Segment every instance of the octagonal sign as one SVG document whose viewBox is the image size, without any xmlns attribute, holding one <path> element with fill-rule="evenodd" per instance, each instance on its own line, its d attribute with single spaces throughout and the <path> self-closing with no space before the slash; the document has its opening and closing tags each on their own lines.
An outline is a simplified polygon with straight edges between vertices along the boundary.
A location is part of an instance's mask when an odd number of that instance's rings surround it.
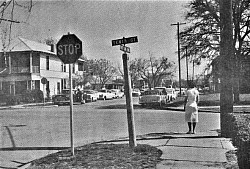
<svg viewBox="0 0 250 169">
<path fill-rule="evenodd" d="M 74 34 L 69 34 L 67 35 L 63 35 L 61 39 L 59 41 L 56 46 L 57 48 L 57 55 L 65 65 L 66 64 L 74 63 L 79 59 L 82 54 L 82 41 Z"/>
</svg>

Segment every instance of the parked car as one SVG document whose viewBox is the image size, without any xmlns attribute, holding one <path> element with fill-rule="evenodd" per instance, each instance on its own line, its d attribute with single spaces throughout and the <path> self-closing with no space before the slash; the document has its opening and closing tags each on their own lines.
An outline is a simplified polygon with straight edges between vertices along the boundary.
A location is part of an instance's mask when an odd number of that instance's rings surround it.
<svg viewBox="0 0 250 169">
<path fill-rule="evenodd" d="M 115 94 L 110 91 L 111 90 L 105 89 L 101 89 L 103 90 L 99 90 L 98 93 L 99 96 L 98 97 L 99 100 L 103 100 L 114 99 L 115 98 Z"/>
<path fill-rule="evenodd" d="M 64 89 L 61 94 L 59 94 L 52 96 L 52 100 L 53 104 L 58 105 L 69 105 L 70 103 L 70 90 L 68 89 Z M 79 102 L 78 103 L 84 104 L 85 103 L 85 99 L 83 94 L 82 91 L 73 90 L 72 93 L 73 91 L 73 102 L 75 103 Z"/>
<path fill-rule="evenodd" d="M 140 90 L 138 89 L 133 89 L 132 92 L 132 97 L 139 97 L 141 94 Z"/>
<path fill-rule="evenodd" d="M 167 97 L 166 92 L 162 89 L 156 89 L 152 90 L 144 91 L 140 97 L 139 98 L 139 104 L 141 104 L 143 106 L 157 106 L 161 107 L 167 103 Z"/>
<path fill-rule="evenodd" d="M 177 96 L 174 88 L 166 88 L 168 101 L 172 101 L 177 99 L 176 98 Z"/>
<path fill-rule="evenodd" d="M 124 92 L 123 92 L 119 89 L 111 89 L 111 92 L 115 94 L 115 98 L 122 98 L 124 96 Z"/>
<path fill-rule="evenodd" d="M 160 89 L 164 90 L 167 94 L 166 93 L 167 97 L 167 101 L 169 101 L 167 102 L 172 101 L 176 99 L 176 93 L 174 88 L 159 87 L 155 87 L 155 89 Z"/>
<path fill-rule="evenodd" d="M 186 95 L 186 91 L 187 89 L 186 88 L 182 88 L 181 91 L 181 96 L 185 96 Z M 175 90 L 177 96 L 180 96 L 180 90 L 181 89 L 177 88 Z"/>
<path fill-rule="evenodd" d="M 83 93 L 84 93 L 84 97 L 87 103 L 88 102 L 92 102 L 97 101 L 98 97 L 98 92 L 94 90 L 84 90 Z"/>
</svg>

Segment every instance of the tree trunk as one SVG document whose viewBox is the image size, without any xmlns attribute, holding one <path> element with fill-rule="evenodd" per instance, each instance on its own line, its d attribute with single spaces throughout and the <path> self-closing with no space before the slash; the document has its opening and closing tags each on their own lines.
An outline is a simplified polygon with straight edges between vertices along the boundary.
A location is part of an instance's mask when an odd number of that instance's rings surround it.
<svg viewBox="0 0 250 169">
<path fill-rule="evenodd" d="M 234 99 L 234 103 L 239 103 L 240 101 L 240 91 L 239 89 L 241 72 L 240 74 L 241 71 L 240 66 L 240 55 L 241 55 L 239 50 L 236 50 L 235 61 L 235 69 L 233 70 L 234 74 L 233 81 L 233 89 Z"/>
<path fill-rule="evenodd" d="M 240 96 L 239 98 L 240 94 L 239 87 L 239 83 L 240 77 L 239 79 L 240 74 L 237 78 L 237 76 L 233 78 L 233 89 L 234 103 L 239 103 L 240 101 Z"/>
</svg>

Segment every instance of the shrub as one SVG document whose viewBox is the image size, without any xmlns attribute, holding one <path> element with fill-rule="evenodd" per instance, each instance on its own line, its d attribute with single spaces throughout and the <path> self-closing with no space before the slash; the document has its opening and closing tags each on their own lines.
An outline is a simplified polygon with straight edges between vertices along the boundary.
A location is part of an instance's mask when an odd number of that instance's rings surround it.
<svg viewBox="0 0 250 169">
<path fill-rule="evenodd" d="M 35 89 L 31 91 L 31 94 L 34 99 L 35 102 L 42 102 L 43 100 L 43 96 L 44 98 L 43 93 L 42 91 L 38 89 Z"/>
<path fill-rule="evenodd" d="M 239 168 L 244 169 L 245 169 L 249 168 L 250 164 L 250 129 L 249 131 L 250 125 L 250 114 L 245 114 L 241 113 L 235 114 L 230 114 L 231 116 L 231 122 L 234 124 L 227 124 L 233 127 L 231 127 L 231 132 L 230 137 L 232 138 L 233 144 L 236 148 L 237 146 L 237 156 Z"/>
<path fill-rule="evenodd" d="M 43 92 L 40 90 L 36 89 L 34 90 L 27 90 L 20 94 L 14 95 L 2 95 L 1 100 L 1 101 L 6 103 L 6 105 L 14 105 L 22 103 L 20 102 L 25 103 L 42 102 L 43 100 Z"/>
<path fill-rule="evenodd" d="M 6 105 L 13 105 L 20 104 L 21 100 L 22 97 L 18 96 L 8 95 L 6 95 L 5 98 Z"/>
</svg>

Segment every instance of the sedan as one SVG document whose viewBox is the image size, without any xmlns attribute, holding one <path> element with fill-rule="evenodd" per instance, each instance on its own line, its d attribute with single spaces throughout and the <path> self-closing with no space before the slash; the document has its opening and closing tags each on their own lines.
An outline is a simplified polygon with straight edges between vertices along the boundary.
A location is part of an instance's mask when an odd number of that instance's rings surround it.
<svg viewBox="0 0 250 169">
<path fill-rule="evenodd" d="M 112 91 L 105 89 L 101 89 L 103 90 L 99 90 L 98 93 L 99 96 L 98 97 L 99 100 L 101 100 L 114 99 L 115 98 L 115 94 L 111 92 Z"/>
<path fill-rule="evenodd" d="M 52 96 L 52 100 L 53 104 L 58 105 L 69 105 L 70 103 L 70 91 L 68 89 L 64 89 L 66 90 L 63 90 L 61 94 L 59 94 Z M 83 104 L 85 103 L 85 99 L 83 93 L 78 91 L 74 91 L 73 89 L 72 93 L 73 91 L 73 102 L 75 103 L 79 102 L 79 103 Z"/>
<path fill-rule="evenodd" d="M 141 104 L 143 106 L 157 106 L 161 107 L 167 103 L 167 95 L 164 94 L 161 90 L 157 89 L 153 90 L 149 90 L 144 92 L 143 93 L 139 98 L 139 104 Z"/>
<path fill-rule="evenodd" d="M 93 90 L 84 90 L 83 93 L 84 93 L 84 97 L 86 101 L 86 102 L 90 102 L 97 101 L 98 97 L 98 92 Z"/>
<path fill-rule="evenodd" d="M 115 98 L 122 98 L 124 96 L 124 92 L 120 91 L 122 90 L 116 89 L 111 89 L 110 91 L 115 94 Z"/>
</svg>

